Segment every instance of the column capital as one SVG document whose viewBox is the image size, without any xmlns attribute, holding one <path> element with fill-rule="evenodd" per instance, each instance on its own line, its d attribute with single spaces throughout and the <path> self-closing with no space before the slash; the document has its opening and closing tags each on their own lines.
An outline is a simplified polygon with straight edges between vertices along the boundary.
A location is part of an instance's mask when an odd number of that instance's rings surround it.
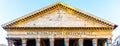
<svg viewBox="0 0 120 46">
<path fill-rule="evenodd" d="M 26 46 L 27 40 L 26 38 L 22 38 L 22 46 Z"/>
<path fill-rule="evenodd" d="M 83 46 L 84 39 L 80 38 L 81 39 L 78 39 L 79 46 Z"/>
<path fill-rule="evenodd" d="M 65 42 L 65 46 L 69 46 L 69 38 L 65 38 L 64 40 Z"/>
<path fill-rule="evenodd" d="M 40 38 L 36 38 L 36 46 L 40 46 L 41 39 Z"/>
<path fill-rule="evenodd" d="M 50 42 L 50 46 L 54 46 L 54 43 L 55 39 L 54 38 L 50 38 L 49 40 Z"/>
<path fill-rule="evenodd" d="M 81 38 L 77 40 L 82 41 L 85 40 Z"/>
<path fill-rule="evenodd" d="M 68 42 L 69 42 L 69 38 L 65 38 L 65 41 Z"/>
<path fill-rule="evenodd" d="M 107 38 L 106 41 L 106 46 L 112 46 L 112 39 L 111 38 Z"/>
<path fill-rule="evenodd" d="M 50 38 L 50 41 L 54 41 L 55 39 L 54 38 Z"/>
<path fill-rule="evenodd" d="M 97 40 L 99 39 L 94 38 L 96 39 L 92 39 L 93 45 L 93 46 L 97 46 Z"/>
<path fill-rule="evenodd" d="M 94 44 L 98 44 L 97 43 L 98 38 L 97 40 L 96 38 L 92 40 Z"/>
<path fill-rule="evenodd" d="M 110 38 L 108 38 L 107 41 L 108 44 L 112 44 L 112 39 Z"/>
<path fill-rule="evenodd" d="M 26 43 L 27 41 L 27 39 L 26 38 L 22 38 L 22 43 Z"/>
<path fill-rule="evenodd" d="M 40 42 L 42 40 L 40 38 L 36 38 L 36 41 Z"/>
<path fill-rule="evenodd" d="M 8 46 L 12 46 L 13 41 L 14 40 L 10 38 L 6 39 L 8 40 Z"/>
</svg>

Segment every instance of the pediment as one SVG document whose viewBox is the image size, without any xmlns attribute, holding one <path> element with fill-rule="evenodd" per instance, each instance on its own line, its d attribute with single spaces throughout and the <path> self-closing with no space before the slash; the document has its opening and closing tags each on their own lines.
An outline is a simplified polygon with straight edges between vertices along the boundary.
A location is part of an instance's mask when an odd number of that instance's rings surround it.
<svg viewBox="0 0 120 46">
<path fill-rule="evenodd" d="M 39 10 L 35 12 L 31 13 L 30 14 L 17 19 L 13 21 L 3 25 L 3 27 L 113 27 L 116 25 L 112 23 L 104 20 L 91 14 L 85 12 L 81 10 L 79 10 L 75 8 L 72 7 L 60 2 L 59 2 L 54 4 Z"/>
<path fill-rule="evenodd" d="M 24 27 L 105 27 L 106 25 L 100 23 L 93 20 L 86 19 L 86 17 L 79 16 L 72 14 L 71 14 L 64 10 L 59 10 L 55 11 L 51 13 L 44 15 L 44 16 L 32 19 L 20 24 L 15 25 L 13 26 Z"/>
</svg>

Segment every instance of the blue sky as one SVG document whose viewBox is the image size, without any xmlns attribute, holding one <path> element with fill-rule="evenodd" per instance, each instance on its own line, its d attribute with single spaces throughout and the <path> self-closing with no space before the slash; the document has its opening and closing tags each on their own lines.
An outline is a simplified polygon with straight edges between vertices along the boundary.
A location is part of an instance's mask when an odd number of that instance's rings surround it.
<svg viewBox="0 0 120 46">
<path fill-rule="evenodd" d="M 30 13 L 34 11 L 49 5 L 54 3 L 58 1 L 60 1 L 70 5 L 77 8 L 85 11 L 89 13 L 94 14 L 94 15 L 109 21 L 114 23 L 118 25 L 120 25 L 120 20 L 119 22 L 120 18 L 120 0 L 0 0 L 0 25 L 13 20 L 20 17 Z M 7 44 L 7 41 L 5 39 L 7 33 L 0 27 L 0 44 L 3 43 L 3 44 Z M 120 27 L 119 27 L 113 31 L 113 38 L 117 37 L 118 36 L 120 31 Z M 4 42 L 1 42 L 2 41 Z"/>
</svg>

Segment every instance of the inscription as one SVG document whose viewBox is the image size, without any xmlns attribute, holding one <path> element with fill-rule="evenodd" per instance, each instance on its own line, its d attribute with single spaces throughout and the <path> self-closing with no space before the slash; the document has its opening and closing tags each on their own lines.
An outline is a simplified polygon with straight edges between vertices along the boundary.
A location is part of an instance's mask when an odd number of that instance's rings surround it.
<svg viewBox="0 0 120 46">
<path fill-rule="evenodd" d="M 83 35 L 92 35 L 92 32 L 27 32 L 27 35 L 36 35 L 49 36 L 50 35 L 51 36 L 64 35 L 70 35 L 74 36 Z"/>
</svg>

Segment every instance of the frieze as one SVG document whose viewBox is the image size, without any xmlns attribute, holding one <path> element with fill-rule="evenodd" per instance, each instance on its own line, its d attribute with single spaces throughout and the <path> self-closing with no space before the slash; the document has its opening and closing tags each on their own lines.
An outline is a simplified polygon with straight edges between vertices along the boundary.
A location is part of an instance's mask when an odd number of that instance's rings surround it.
<svg viewBox="0 0 120 46">
<path fill-rule="evenodd" d="M 48 36 L 57 36 L 57 35 L 59 36 L 62 35 L 60 36 L 64 35 L 62 36 L 67 35 L 77 36 L 82 35 L 92 35 L 92 32 L 26 32 L 27 35 L 35 35 Z"/>
<path fill-rule="evenodd" d="M 9 34 L 7 35 L 9 39 L 10 38 L 110 38 L 112 36 L 109 34 L 104 34 L 98 35 L 98 33 L 96 32 L 72 32 L 68 31 L 58 32 L 51 32 L 47 31 L 43 31 L 41 32 L 25 32 L 22 34 Z"/>
</svg>

